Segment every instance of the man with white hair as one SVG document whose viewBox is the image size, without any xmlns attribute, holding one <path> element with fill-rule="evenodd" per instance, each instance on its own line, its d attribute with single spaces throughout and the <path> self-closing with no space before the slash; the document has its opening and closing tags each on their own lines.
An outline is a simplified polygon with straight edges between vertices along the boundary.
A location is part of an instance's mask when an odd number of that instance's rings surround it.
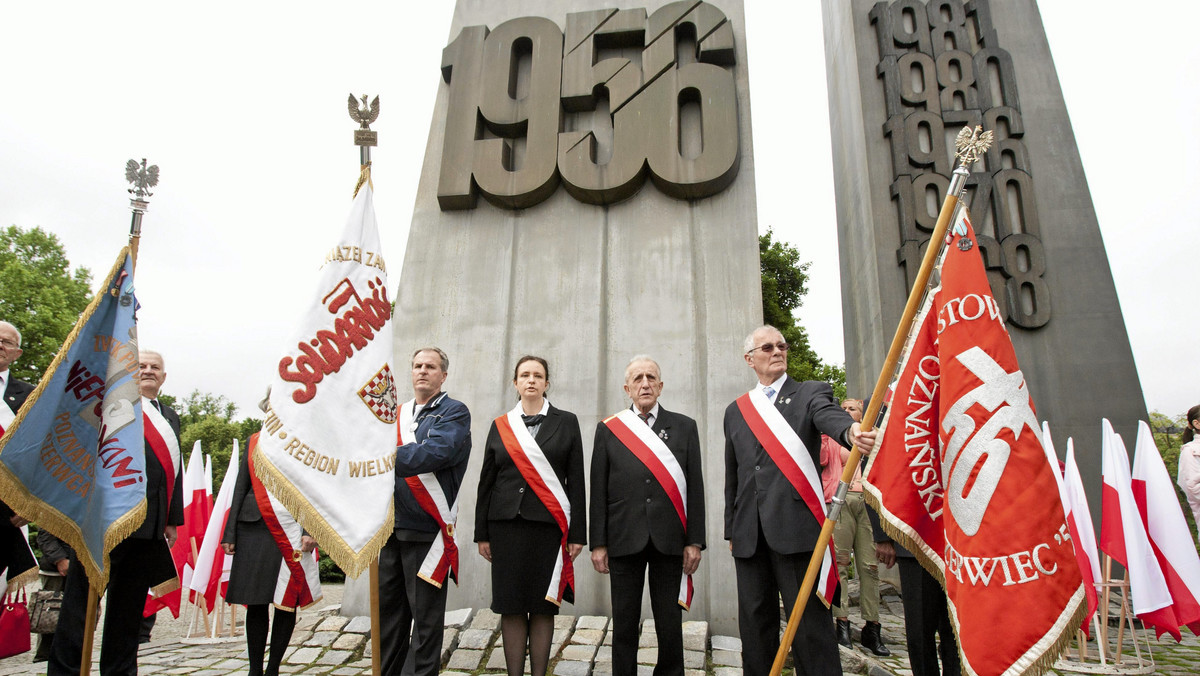
<svg viewBox="0 0 1200 676">
<path fill-rule="evenodd" d="M 847 448 L 853 443 L 866 453 L 874 446 L 875 432 L 866 432 L 839 406 L 828 383 L 813 381 L 798 382 L 787 376 L 788 345 L 776 327 L 762 326 L 748 336 L 743 347 L 744 360 L 758 378 L 755 387 L 729 405 L 723 418 L 726 443 L 725 538 L 731 542 L 738 590 L 740 630 L 744 673 L 748 676 L 768 675 L 779 646 L 779 604 L 781 595 L 786 613 L 790 614 L 821 531 L 825 510 L 819 473 L 821 434 L 827 435 Z M 830 608 L 816 599 L 809 599 L 792 645 L 796 674 L 827 676 L 842 673 Z M 814 597 L 822 587 L 831 595 L 826 575 L 814 589 Z"/>
<path fill-rule="evenodd" d="M 21 335 L 15 326 L 5 321 L 0 321 L 0 390 L 3 400 L 0 404 L 0 436 L 9 427 L 34 387 L 28 383 L 13 378 L 9 368 L 22 354 Z M 0 500 L 0 569 L 7 569 L 7 580 L 12 580 L 36 577 L 37 566 L 21 528 L 29 522 L 16 514 Z"/>
<path fill-rule="evenodd" d="M 636 676 L 642 592 L 648 568 L 651 603 L 658 643 L 658 659 L 653 671 L 656 676 L 681 676 L 684 672 L 681 609 L 690 607 L 692 573 L 696 572 L 706 540 L 702 458 L 696 421 L 663 408 L 657 403 L 663 387 L 659 366 L 650 356 L 638 355 L 626 367 L 624 389 L 633 406 L 597 424 L 591 466 L 590 538 L 592 563 L 597 572 L 610 575 L 613 628 L 612 668 L 614 676 Z"/>
</svg>

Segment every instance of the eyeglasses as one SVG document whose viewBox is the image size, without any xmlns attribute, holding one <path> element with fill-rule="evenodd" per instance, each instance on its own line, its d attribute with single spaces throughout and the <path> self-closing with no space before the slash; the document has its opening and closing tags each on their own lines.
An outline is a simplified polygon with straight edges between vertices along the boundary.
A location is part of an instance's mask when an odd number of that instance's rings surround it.
<svg viewBox="0 0 1200 676">
<path fill-rule="evenodd" d="M 0 345 L 7 349 L 15 349 L 19 348 L 19 343 L 6 339 L 0 339 Z"/>
<path fill-rule="evenodd" d="M 756 351 L 761 351 L 765 354 L 770 354 L 777 350 L 781 352 L 787 352 L 789 348 L 788 342 L 781 342 L 777 343 L 767 343 L 753 348 L 746 353 L 750 354 Z"/>
</svg>

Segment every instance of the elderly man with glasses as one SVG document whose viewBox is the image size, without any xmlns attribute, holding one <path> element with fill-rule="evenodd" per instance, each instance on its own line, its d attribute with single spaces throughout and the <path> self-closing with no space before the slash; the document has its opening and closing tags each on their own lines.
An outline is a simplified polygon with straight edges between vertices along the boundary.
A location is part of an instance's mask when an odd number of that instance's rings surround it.
<svg viewBox="0 0 1200 676">
<path fill-rule="evenodd" d="M 756 386 L 727 407 L 724 420 L 726 474 L 725 485 L 725 539 L 729 540 L 735 561 L 743 667 L 746 676 L 764 676 L 769 673 L 779 645 L 779 597 L 789 615 L 800 588 L 824 520 L 824 504 L 819 474 L 821 434 L 826 434 L 848 448 L 853 442 L 866 454 L 874 445 L 875 431 L 864 433 L 858 423 L 839 407 L 829 383 L 811 381 L 799 382 L 787 376 L 787 344 L 776 327 L 762 326 L 748 336 L 743 347 L 745 363 L 756 373 Z M 830 608 L 818 600 L 809 599 L 792 646 L 796 674 L 818 675 L 841 674 L 840 660 Z"/>
</svg>

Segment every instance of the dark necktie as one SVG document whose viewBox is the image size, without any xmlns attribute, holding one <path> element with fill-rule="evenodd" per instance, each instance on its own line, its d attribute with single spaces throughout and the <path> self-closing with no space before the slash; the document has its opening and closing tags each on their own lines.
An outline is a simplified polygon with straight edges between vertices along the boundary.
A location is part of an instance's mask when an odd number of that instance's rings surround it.
<svg viewBox="0 0 1200 676">
<path fill-rule="evenodd" d="M 650 424 L 650 417 L 651 417 L 649 413 L 637 413 L 638 417 L 645 423 L 649 426 Z"/>
<path fill-rule="evenodd" d="M 540 414 L 529 416 L 522 414 L 521 417 L 526 427 L 532 427 L 540 424 L 543 420 L 545 416 Z"/>
<path fill-rule="evenodd" d="M 161 412 L 161 408 L 160 404 L 157 399 L 153 399 L 152 401 L 151 399 L 151 404 L 156 410 Z"/>
</svg>

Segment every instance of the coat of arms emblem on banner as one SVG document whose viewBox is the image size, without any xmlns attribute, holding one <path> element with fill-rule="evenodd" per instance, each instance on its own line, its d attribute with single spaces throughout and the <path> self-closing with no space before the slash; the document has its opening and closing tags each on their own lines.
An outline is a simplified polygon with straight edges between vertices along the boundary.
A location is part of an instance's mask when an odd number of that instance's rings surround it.
<svg viewBox="0 0 1200 676">
<path fill-rule="evenodd" d="M 385 364 L 357 393 L 362 400 L 381 421 L 390 424 L 395 423 L 397 418 L 397 401 L 394 380 L 389 365 Z"/>
</svg>

